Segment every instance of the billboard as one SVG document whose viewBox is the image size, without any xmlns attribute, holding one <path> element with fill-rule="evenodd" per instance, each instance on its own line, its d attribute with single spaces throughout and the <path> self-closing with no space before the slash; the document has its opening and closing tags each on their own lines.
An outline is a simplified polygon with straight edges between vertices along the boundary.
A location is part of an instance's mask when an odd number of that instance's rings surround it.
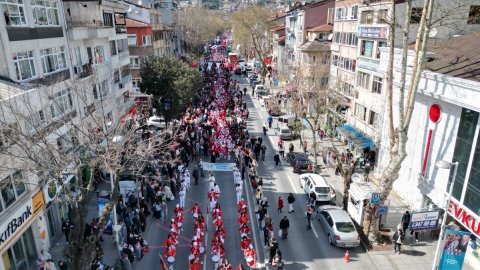
<svg viewBox="0 0 480 270">
<path fill-rule="evenodd" d="M 467 250 L 471 237 L 471 232 L 446 230 L 446 237 L 444 242 L 444 246 L 443 250 L 442 255 L 438 269 L 441 270 L 461 270 L 463 265 L 466 250 Z"/>
</svg>

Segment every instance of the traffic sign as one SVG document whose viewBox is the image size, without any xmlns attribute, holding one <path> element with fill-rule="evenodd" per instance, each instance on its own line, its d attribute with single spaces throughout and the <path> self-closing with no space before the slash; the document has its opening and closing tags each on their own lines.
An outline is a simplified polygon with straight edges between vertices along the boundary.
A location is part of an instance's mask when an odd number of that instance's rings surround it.
<svg viewBox="0 0 480 270">
<path fill-rule="evenodd" d="M 377 209 L 377 214 L 382 215 L 386 214 L 386 213 L 388 210 L 387 206 L 379 206 Z"/>
<path fill-rule="evenodd" d="M 371 199 L 370 202 L 372 205 L 379 205 L 380 203 L 380 193 L 372 193 Z"/>
</svg>

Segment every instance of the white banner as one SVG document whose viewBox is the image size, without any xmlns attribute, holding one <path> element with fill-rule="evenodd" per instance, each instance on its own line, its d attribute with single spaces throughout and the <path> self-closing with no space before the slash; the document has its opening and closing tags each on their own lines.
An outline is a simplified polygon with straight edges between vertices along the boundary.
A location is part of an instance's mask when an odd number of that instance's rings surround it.
<svg viewBox="0 0 480 270">
<path fill-rule="evenodd" d="M 206 171 L 233 171 L 233 170 L 235 167 L 235 163 L 212 163 L 204 162 L 202 164 L 203 166 L 203 170 Z"/>
</svg>

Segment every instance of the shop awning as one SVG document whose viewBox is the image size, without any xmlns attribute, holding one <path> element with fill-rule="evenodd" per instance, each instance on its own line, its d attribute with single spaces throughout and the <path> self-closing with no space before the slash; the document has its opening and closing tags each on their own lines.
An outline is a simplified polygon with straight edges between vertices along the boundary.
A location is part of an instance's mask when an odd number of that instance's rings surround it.
<svg viewBox="0 0 480 270">
<path fill-rule="evenodd" d="M 353 127 L 349 125 L 345 125 L 341 127 L 337 127 L 337 131 L 347 138 L 347 140 L 354 144 L 356 148 L 363 149 L 369 147 L 374 147 L 375 143 L 371 140 L 367 138 Z"/>
</svg>

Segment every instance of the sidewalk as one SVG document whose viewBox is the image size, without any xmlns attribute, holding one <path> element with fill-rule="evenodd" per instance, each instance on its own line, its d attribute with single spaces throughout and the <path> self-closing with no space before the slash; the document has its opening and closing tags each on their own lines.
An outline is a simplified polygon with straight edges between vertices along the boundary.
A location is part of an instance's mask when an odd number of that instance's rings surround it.
<svg viewBox="0 0 480 270">
<path fill-rule="evenodd" d="M 419 242 L 415 244 L 415 239 L 409 235 L 408 231 L 403 245 L 401 254 L 394 254 L 393 250 L 383 251 L 370 251 L 367 253 L 371 260 L 375 262 L 377 269 L 431 269 L 437 243 L 437 239 L 431 239 L 427 231 L 419 235 Z M 410 210 L 396 193 L 392 191 L 388 199 L 390 200 L 387 219 L 382 221 L 383 229 L 390 229 L 392 236 L 401 220 L 402 216 L 406 210 Z M 341 206 L 343 197 L 344 181 L 340 175 L 335 175 L 335 169 L 326 165 L 323 162 L 321 154 L 317 159 L 318 164 L 324 167 L 321 174 L 335 190 L 337 194 L 337 205 Z M 331 147 L 335 147 L 341 152 L 346 151 L 346 147 L 340 142 L 328 140 L 321 141 L 318 138 L 317 143 L 319 143 L 318 150 L 319 153 Z M 313 153 L 312 149 L 313 141 L 312 133 L 308 128 L 301 131 L 302 139 L 306 139 L 309 147 L 307 152 Z M 296 153 L 303 150 L 300 144 L 300 139 L 293 140 L 285 142 L 285 148 L 288 152 L 288 146 L 292 141 Z M 257 98 L 253 98 L 253 102 L 262 117 L 266 119 L 267 113 L 265 109 L 260 106 Z M 274 147 L 277 148 L 276 139 L 273 129 L 269 129 L 267 134 L 271 136 L 274 141 Z M 309 158 L 314 163 L 314 156 L 310 153 Z M 272 126 L 275 127 L 277 123 L 275 118 Z M 282 161 L 284 166 L 287 161 Z M 371 181 L 376 184 L 375 181 Z"/>
</svg>

